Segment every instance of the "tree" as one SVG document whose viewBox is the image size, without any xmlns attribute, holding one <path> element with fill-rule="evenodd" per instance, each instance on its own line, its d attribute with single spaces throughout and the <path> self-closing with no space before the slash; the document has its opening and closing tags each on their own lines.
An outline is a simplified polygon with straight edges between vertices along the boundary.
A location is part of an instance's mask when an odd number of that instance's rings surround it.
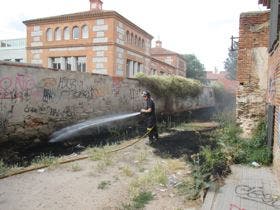
<svg viewBox="0 0 280 210">
<path fill-rule="evenodd" d="M 204 66 L 197 58 L 194 54 L 185 54 L 183 56 L 187 63 L 187 70 L 186 77 L 196 79 L 202 81 L 204 81 L 206 78 L 206 74 Z"/>
<path fill-rule="evenodd" d="M 224 63 L 224 69 L 227 71 L 230 78 L 230 79 L 234 80 L 236 79 L 237 63 L 237 59 L 238 53 L 237 49 L 238 45 L 238 42 L 233 42 L 233 46 L 232 47 L 228 49 L 228 59 L 227 57 Z"/>
</svg>

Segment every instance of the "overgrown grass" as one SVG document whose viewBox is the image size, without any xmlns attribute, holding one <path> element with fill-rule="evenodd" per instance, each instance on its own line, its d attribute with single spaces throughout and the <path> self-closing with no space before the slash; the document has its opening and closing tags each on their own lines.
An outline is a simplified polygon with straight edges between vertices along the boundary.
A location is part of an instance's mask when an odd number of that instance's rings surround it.
<svg viewBox="0 0 280 210">
<path fill-rule="evenodd" d="M 154 198 L 153 194 L 149 191 L 141 192 L 136 196 L 132 199 L 132 204 L 123 204 L 121 208 L 123 210 L 128 210 L 143 209 L 147 203 L 148 204 Z"/>
<path fill-rule="evenodd" d="M 184 97 L 189 96 L 194 97 L 198 95 L 201 92 L 202 88 L 202 84 L 198 80 L 183 78 L 185 77 L 175 76 L 147 76 L 143 74 L 138 74 L 137 77 L 141 84 L 149 88 L 149 90 L 161 97 L 171 96 Z"/>
<path fill-rule="evenodd" d="M 90 160 L 97 161 L 98 161 L 97 165 L 97 169 L 99 172 L 103 171 L 109 166 L 113 164 L 112 155 L 112 153 L 110 153 L 110 146 L 104 146 L 106 147 L 96 148 L 91 148 L 87 149 L 87 152 L 89 155 Z"/>
<path fill-rule="evenodd" d="M 6 173 L 9 169 L 9 167 L 4 164 L 3 160 L 0 159 L 0 176 L 7 174 Z"/>
<path fill-rule="evenodd" d="M 128 177 L 132 177 L 134 174 L 134 173 L 130 167 L 129 166 L 125 166 L 121 168 L 121 172 L 126 176 Z"/>
<path fill-rule="evenodd" d="M 255 161 L 262 165 L 267 165 L 271 164 L 272 158 L 272 153 L 271 149 L 266 144 L 266 123 L 263 119 L 260 120 L 258 125 L 253 133 L 252 138 L 248 139 L 244 139 L 240 138 L 241 130 L 237 125 L 233 123 L 229 123 L 214 134 L 213 137 L 217 139 L 223 153 L 227 156 L 229 161 L 232 163 L 250 164 Z"/>
<path fill-rule="evenodd" d="M 208 142 L 209 144 L 201 147 L 200 152 L 192 156 L 192 177 L 187 179 L 178 186 L 179 193 L 186 195 L 187 199 L 197 199 L 201 194 L 202 190 L 208 188 L 215 180 L 225 176 L 230 172 L 229 166 L 232 164 L 251 164 L 254 160 L 261 165 L 269 165 L 272 160 L 271 148 L 267 147 L 266 142 L 266 125 L 264 120 L 260 120 L 259 124 L 256 129 L 251 139 L 243 139 L 240 137 L 241 129 L 236 125 L 234 117 L 229 112 L 220 114 L 216 119 L 220 122 L 221 127 L 212 133 Z"/>
<path fill-rule="evenodd" d="M 147 160 L 148 152 L 146 151 L 142 152 L 139 152 L 141 153 L 137 156 L 136 160 L 138 165 L 141 164 L 142 164 Z"/>
<path fill-rule="evenodd" d="M 165 168 L 162 165 L 158 164 L 155 167 L 146 174 L 137 178 L 131 182 L 129 189 L 131 194 L 131 195 L 135 196 L 142 192 L 148 191 L 152 189 L 155 185 L 162 185 L 166 186 L 168 181 L 167 173 Z"/>
<path fill-rule="evenodd" d="M 82 169 L 82 167 L 77 163 L 75 163 L 71 165 L 71 170 L 74 172 L 81 171 Z"/>
<path fill-rule="evenodd" d="M 167 159 L 166 161 L 165 159 L 166 165 L 166 169 L 170 174 L 175 173 L 180 170 L 186 170 L 186 165 L 185 161 L 176 159 Z"/>
<path fill-rule="evenodd" d="M 94 161 L 97 161 L 110 159 L 111 155 L 110 153 L 110 149 L 109 146 L 104 146 L 106 147 L 95 147 L 87 149 L 87 153 L 89 154 L 89 158 Z"/>
<path fill-rule="evenodd" d="M 53 167 L 57 165 L 58 165 L 58 158 L 51 155 L 46 154 L 42 154 L 42 155 L 36 157 L 31 161 L 31 165 L 36 166 L 34 167 L 41 166 L 46 166 Z"/>
</svg>

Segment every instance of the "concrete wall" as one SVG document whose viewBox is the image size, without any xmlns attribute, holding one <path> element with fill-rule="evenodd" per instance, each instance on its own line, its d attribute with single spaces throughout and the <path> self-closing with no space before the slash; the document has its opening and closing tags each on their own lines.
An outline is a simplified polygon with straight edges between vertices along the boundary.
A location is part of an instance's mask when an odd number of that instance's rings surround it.
<svg viewBox="0 0 280 210">
<path fill-rule="evenodd" d="M 269 19 L 269 12 L 265 11 L 266 12 L 256 12 L 242 13 L 240 17 L 239 40 L 238 60 L 237 67 L 237 80 L 240 82 L 237 90 L 236 105 L 237 120 L 243 130 L 244 137 L 250 137 L 253 130 L 259 121 L 259 119 L 265 116 L 266 98 L 268 68 L 268 55 L 267 51 L 268 41 Z"/>
<path fill-rule="evenodd" d="M 59 71 L 55 71 L 34 66 L 5 62 L 0 62 L 0 143 L 12 139 L 46 138 L 54 131 L 65 126 L 82 120 L 110 114 L 135 112 L 140 110 L 145 105 L 140 93 L 146 88 L 141 86 L 138 81 L 134 79 L 126 79 L 86 73 Z M 164 112 L 167 106 L 169 111 L 174 112 L 184 111 L 198 108 L 214 106 L 213 90 L 205 87 L 202 93 L 198 98 L 172 99 L 165 99 L 155 98 L 158 112 Z"/>
</svg>

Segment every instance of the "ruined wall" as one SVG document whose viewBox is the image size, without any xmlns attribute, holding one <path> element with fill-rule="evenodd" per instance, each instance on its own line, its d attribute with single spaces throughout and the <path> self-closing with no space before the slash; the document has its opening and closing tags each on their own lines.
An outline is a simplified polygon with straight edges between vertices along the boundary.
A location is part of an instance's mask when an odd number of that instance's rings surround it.
<svg viewBox="0 0 280 210">
<path fill-rule="evenodd" d="M 236 106 L 237 120 L 243 130 L 244 137 L 249 137 L 253 129 L 254 129 L 260 118 L 265 116 L 266 99 L 268 64 L 268 55 L 267 51 L 268 43 L 269 17 L 269 12 L 265 11 L 266 12 L 258 12 L 242 13 L 240 17 L 239 40 L 239 44 L 237 68 L 237 79 L 239 82 L 236 99 Z"/>
<path fill-rule="evenodd" d="M 144 103 L 140 93 L 146 88 L 141 86 L 137 80 L 97 75 L 86 73 L 63 71 L 55 71 L 38 67 L 4 62 L 0 62 L 0 143 L 12 139 L 35 139 L 46 138 L 55 130 L 82 120 L 110 114 L 123 113 L 128 113 L 138 111 L 142 108 Z M 200 96 L 196 98 L 189 98 L 178 100 L 172 99 L 171 111 L 181 111 L 206 107 L 214 106 L 214 99 L 212 89 L 205 88 Z M 157 112 L 164 112 L 167 105 L 171 103 L 169 99 L 156 98 Z"/>
</svg>

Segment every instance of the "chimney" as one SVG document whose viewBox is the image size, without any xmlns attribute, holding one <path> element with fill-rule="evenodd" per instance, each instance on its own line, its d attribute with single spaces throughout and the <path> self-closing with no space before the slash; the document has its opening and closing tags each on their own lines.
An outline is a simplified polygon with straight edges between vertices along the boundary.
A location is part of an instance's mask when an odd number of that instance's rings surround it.
<svg viewBox="0 0 280 210">
<path fill-rule="evenodd" d="M 162 48 L 162 42 L 159 40 L 157 40 L 156 43 L 156 47 L 161 48 Z"/>
<path fill-rule="evenodd" d="M 102 10 L 102 6 L 103 2 L 100 0 L 89 0 L 90 2 L 90 9 L 91 11 Z"/>
</svg>

